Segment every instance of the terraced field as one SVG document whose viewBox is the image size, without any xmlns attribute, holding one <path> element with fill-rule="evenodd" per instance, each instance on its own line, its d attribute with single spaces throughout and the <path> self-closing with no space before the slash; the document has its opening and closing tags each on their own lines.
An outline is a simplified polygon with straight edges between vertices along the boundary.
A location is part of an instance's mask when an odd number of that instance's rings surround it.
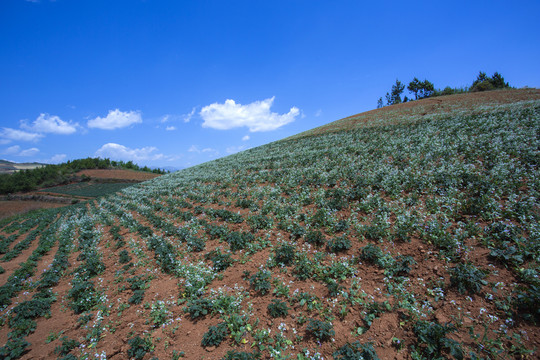
<svg viewBox="0 0 540 360">
<path fill-rule="evenodd" d="M 497 101 L 503 92 L 488 94 L 474 106 L 463 97 L 461 107 L 454 97 L 438 98 L 445 110 L 424 112 L 430 99 L 349 118 L 323 128 L 160 177 L 89 202 L 0 221 L 0 345 L 0 358 L 135 359 L 378 359 L 478 359 L 537 358 L 540 341 L 540 278 L 539 178 L 540 90 L 505 91 L 507 101 Z"/>
<path fill-rule="evenodd" d="M 80 182 L 82 183 L 78 183 L 42 189 L 40 192 L 73 196 L 80 197 L 99 197 L 115 193 L 134 184 L 133 182 L 97 183 Z"/>
</svg>

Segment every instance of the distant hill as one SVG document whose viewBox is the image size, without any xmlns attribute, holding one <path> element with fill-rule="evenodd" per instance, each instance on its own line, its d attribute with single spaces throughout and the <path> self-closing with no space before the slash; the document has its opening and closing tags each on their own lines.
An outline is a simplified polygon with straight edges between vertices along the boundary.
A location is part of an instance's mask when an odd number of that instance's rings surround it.
<svg viewBox="0 0 540 360">
<path fill-rule="evenodd" d="M 48 164 L 39 163 L 35 162 L 29 163 L 18 163 L 5 160 L 0 160 L 0 174 L 5 173 L 12 173 L 21 170 L 33 169 L 45 166 Z"/>
<path fill-rule="evenodd" d="M 18 170 L 28 170 L 23 172 L 19 171 L 6 171 L 0 174 L 0 194 L 9 194 L 17 192 L 34 190 L 44 187 L 50 187 L 60 185 L 64 185 L 75 182 L 87 181 L 89 177 L 76 174 L 82 170 L 89 170 L 93 169 L 102 170 L 123 170 L 156 175 L 149 177 L 154 177 L 168 172 L 167 171 L 158 169 L 151 169 L 146 166 L 142 168 L 130 161 L 126 162 L 100 158 L 88 158 L 83 159 L 72 160 L 56 165 L 51 165 L 34 163 L 30 164 L 20 164 L 3 161 L 7 168 L 14 168 Z M 132 175 L 128 175 L 127 180 L 135 180 Z M 104 176 L 98 176 L 99 179 Z"/>
<path fill-rule="evenodd" d="M 49 210 L 0 221 L 0 340 L 0 357 L 9 358 L 217 359 L 539 359 L 540 319 L 540 163 L 540 92 L 536 88 L 446 96 L 406 103 L 358 114 L 294 136 L 137 184 L 115 193 L 57 210 Z"/>
</svg>

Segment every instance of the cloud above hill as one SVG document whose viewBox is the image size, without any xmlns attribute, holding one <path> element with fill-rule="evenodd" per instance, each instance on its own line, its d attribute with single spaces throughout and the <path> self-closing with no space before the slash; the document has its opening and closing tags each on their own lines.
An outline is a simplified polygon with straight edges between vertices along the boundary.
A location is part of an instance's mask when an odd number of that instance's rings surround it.
<svg viewBox="0 0 540 360">
<path fill-rule="evenodd" d="M 246 105 L 237 104 L 234 100 L 228 99 L 222 104 L 214 103 L 204 107 L 200 110 L 200 115 L 204 121 L 201 126 L 221 130 L 226 130 L 241 127 L 248 127 L 250 132 L 259 132 L 275 130 L 293 121 L 300 113 L 298 108 L 292 107 L 288 113 L 282 115 L 269 111 L 275 98 L 274 97 L 260 101 L 256 101 Z"/>
<path fill-rule="evenodd" d="M 62 120 L 59 116 L 41 113 L 35 121 L 31 125 L 27 125 L 23 120 L 21 126 L 21 127 L 27 130 L 30 130 L 39 133 L 46 133 L 61 134 L 66 135 L 71 134 L 77 131 L 78 123 L 73 124 Z"/>
<path fill-rule="evenodd" d="M 163 159 L 164 155 L 160 153 L 157 153 L 157 148 L 152 146 L 140 148 L 132 149 L 122 145 L 114 143 L 107 143 L 100 148 L 96 151 L 96 155 L 100 157 L 109 158 L 116 160 L 128 161 L 130 160 L 135 161 L 156 160 Z"/>
<path fill-rule="evenodd" d="M 12 141 L 37 141 L 44 136 L 41 134 L 20 130 L 9 128 L 3 128 L 0 132 L 1 143 L 6 144 Z"/>
<path fill-rule="evenodd" d="M 41 151 L 37 148 L 31 148 L 23 150 L 17 144 L 6 149 L 0 153 L 0 154 L 5 155 L 17 156 L 28 157 L 33 156 L 39 153 Z"/>
<path fill-rule="evenodd" d="M 99 116 L 91 120 L 89 120 L 87 124 L 89 128 L 97 128 L 107 130 L 112 130 L 127 127 L 133 124 L 142 123 L 142 119 L 141 115 L 139 111 L 132 111 L 124 112 L 117 109 L 113 110 L 110 110 L 107 116 L 103 118 Z"/>
</svg>

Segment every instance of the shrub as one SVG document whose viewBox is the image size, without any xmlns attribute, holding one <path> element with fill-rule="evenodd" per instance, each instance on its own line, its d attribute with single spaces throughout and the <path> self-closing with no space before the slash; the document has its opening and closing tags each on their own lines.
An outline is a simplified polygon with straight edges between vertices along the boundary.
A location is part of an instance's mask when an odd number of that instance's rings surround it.
<svg viewBox="0 0 540 360">
<path fill-rule="evenodd" d="M 319 246 L 324 244 L 325 242 L 325 238 L 322 232 L 318 230 L 309 230 L 305 236 L 305 241 L 311 244 Z"/>
<path fill-rule="evenodd" d="M 267 310 L 268 308 L 268 313 L 274 318 L 287 316 L 288 314 L 288 310 L 287 303 L 278 299 L 272 299 L 271 303 L 268 305 Z"/>
<path fill-rule="evenodd" d="M 382 259 L 384 255 L 384 254 L 380 247 L 377 246 L 372 244 L 369 244 L 362 248 L 361 247 L 360 257 L 364 260 L 373 264 L 381 266 L 382 264 L 381 258 Z"/>
<path fill-rule="evenodd" d="M 535 324 L 540 324 L 540 284 L 531 284 L 528 288 L 521 285 L 517 287 L 514 293 L 514 298 L 513 305 L 515 306 L 516 312 L 519 316 L 527 321 L 531 322 Z"/>
<path fill-rule="evenodd" d="M 79 314 L 83 312 L 91 310 L 98 302 L 97 290 L 95 288 L 93 283 L 88 281 L 74 281 L 73 287 L 68 291 L 68 297 L 71 299 L 70 306 L 74 311 L 75 313 Z"/>
<path fill-rule="evenodd" d="M 270 271 L 266 270 L 258 270 L 257 273 L 250 277 L 249 281 L 252 288 L 263 295 L 270 291 L 271 287 L 271 275 Z"/>
<path fill-rule="evenodd" d="M 167 320 L 169 313 L 169 311 L 163 301 L 158 300 L 154 303 L 153 303 L 151 307 L 150 316 L 154 325 L 154 326 L 158 327 L 164 324 Z"/>
<path fill-rule="evenodd" d="M 307 332 L 319 341 L 326 341 L 333 337 L 335 333 L 333 326 L 330 322 L 323 321 L 315 319 L 310 319 L 307 328 Z"/>
<path fill-rule="evenodd" d="M 253 215 L 248 218 L 248 222 L 250 226 L 253 231 L 258 230 L 271 228 L 273 224 L 273 220 L 263 215 Z"/>
<path fill-rule="evenodd" d="M 128 300 L 129 303 L 132 304 L 139 304 L 143 301 L 144 297 L 145 290 L 135 290 L 133 293 L 133 294 Z"/>
<path fill-rule="evenodd" d="M 307 255 L 301 254 L 303 255 L 299 256 L 295 263 L 294 273 L 297 278 L 301 280 L 305 280 L 311 277 L 315 272 L 315 265 L 311 259 L 306 256 Z"/>
<path fill-rule="evenodd" d="M 349 224 L 347 220 L 340 220 L 336 222 L 333 227 L 332 230 L 337 233 L 345 231 L 349 228 Z"/>
<path fill-rule="evenodd" d="M 198 237 L 193 236 L 189 236 L 187 240 L 187 244 L 190 250 L 196 252 L 200 252 L 204 250 L 206 244 L 204 240 Z"/>
<path fill-rule="evenodd" d="M 386 273 L 393 276 L 403 276 L 409 273 L 411 269 L 411 265 L 416 264 L 416 262 L 412 256 L 400 255 L 396 259 L 391 266 L 387 267 Z"/>
<path fill-rule="evenodd" d="M 480 292 L 482 286 L 488 284 L 484 279 L 486 276 L 486 272 L 469 263 L 462 263 L 451 269 L 449 271 L 451 275 L 450 280 L 452 287 L 456 287 L 458 291 L 462 294 L 468 292 L 472 294 Z"/>
<path fill-rule="evenodd" d="M 216 346 L 216 347 L 220 345 L 223 340 L 225 339 L 228 334 L 228 328 L 226 323 L 222 322 L 216 326 L 211 326 L 208 332 L 204 334 L 202 339 L 201 344 L 204 347 Z"/>
<path fill-rule="evenodd" d="M 246 248 L 248 243 L 253 242 L 254 238 L 253 234 L 249 233 L 231 232 L 227 237 L 226 241 L 228 242 L 232 251 L 234 252 L 238 250 L 241 250 Z"/>
<path fill-rule="evenodd" d="M 2 347 L 0 347 L 0 358 L 8 360 L 13 360 L 19 358 L 26 353 L 30 349 L 27 349 L 31 344 L 23 338 L 17 337 L 8 340 L 6 344 Z"/>
<path fill-rule="evenodd" d="M 292 240 L 296 240 L 302 237 L 306 232 L 305 228 L 300 225 L 296 224 L 293 224 L 289 231 L 291 241 Z"/>
<path fill-rule="evenodd" d="M 119 254 L 119 260 L 120 264 L 124 264 L 130 262 L 132 259 L 127 250 L 122 250 Z"/>
<path fill-rule="evenodd" d="M 198 299 L 191 299 L 188 303 L 184 310 L 190 314 L 190 318 L 193 320 L 200 317 L 203 317 L 209 313 L 212 309 L 212 303 L 209 299 L 203 298 Z"/>
<path fill-rule="evenodd" d="M 257 360 L 261 358 L 259 353 L 238 352 L 236 350 L 232 350 L 227 352 L 227 354 L 220 360 Z"/>
<path fill-rule="evenodd" d="M 334 280 L 329 280 L 327 283 L 327 288 L 329 292 L 329 296 L 332 297 L 339 295 L 339 294 L 344 288 L 344 287 Z"/>
<path fill-rule="evenodd" d="M 228 231 L 226 227 L 212 224 L 209 224 L 205 226 L 206 232 L 209 236 L 211 240 L 212 239 L 225 238 L 228 232 Z"/>
<path fill-rule="evenodd" d="M 63 356 L 67 355 L 72 350 L 80 345 L 80 342 L 74 339 L 70 339 L 65 336 L 64 336 L 60 339 L 62 343 L 62 344 L 56 347 L 54 351 L 57 355 Z"/>
<path fill-rule="evenodd" d="M 447 352 L 454 357 L 458 359 L 463 359 L 463 352 L 459 343 L 454 340 L 447 338 L 446 335 L 456 330 L 455 326 L 451 324 L 442 325 L 437 323 L 424 321 L 418 321 L 414 327 L 414 331 L 419 341 L 422 346 L 419 350 L 421 354 L 425 355 L 428 359 L 443 358 L 443 352 Z"/>
<path fill-rule="evenodd" d="M 212 261 L 213 263 L 213 268 L 214 270 L 219 272 L 224 270 L 231 266 L 233 262 L 233 260 L 230 254 L 222 254 L 220 249 L 215 249 L 205 255 L 205 258 Z"/>
<path fill-rule="evenodd" d="M 349 238 L 345 235 L 342 236 L 336 237 L 328 241 L 327 246 L 330 251 L 334 253 L 345 251 L 352 247 Z"/>
<path fill-rule="evenodd" d="M 294 261 L 295 257 L 295 247 L 289 244 L 283 244 L 278 248 L 276 249 L 275 254 L 275 262 L 279 264 L 288 265 L 292 263 Z"/>
<path fill-rule="evenodd" d="M 130 346 L 127 352 L 130 358 L 134 358 L 138 360 L 143 359 L 146 354 L 151 351 L 153 346 L 151 340 L 148 338 L 142 338 L 137 336 L 127 341 Z"/>
<path fill-rule="evenodd" d="M 379 360 L 372 343 L 365 344 L 361 344 L 358 340 L 353 343 L 348 343 L 341 347 L 335 352 L 333 354 L 334 360 L 356 360 L 360 359 L 367 360 Z"/>
</svg>

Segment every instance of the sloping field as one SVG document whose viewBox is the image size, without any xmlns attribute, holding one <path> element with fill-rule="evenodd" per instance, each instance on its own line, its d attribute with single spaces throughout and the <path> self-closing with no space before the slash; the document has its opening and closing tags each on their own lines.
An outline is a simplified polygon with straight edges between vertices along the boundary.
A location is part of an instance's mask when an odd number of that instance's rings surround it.
<svg viewBox="0 0 540 360">
<path fill-rule="evenodd" d="M 138 181 L 143 181 L 152 179 L 161 175 L 148 172 L 131 170 L 115 169 L 85 169 L 87 170 L 82 170 L 77 173 L 77 177 L 78 176 L 86 175 L 92 178 L 103 179 L 127 180 Z"/>
<path fill-rule="evenodd" d="M 103 196 L 112 194 L 134 184 L 131 182 L 98 183 L 88 182 L 83 182 L 66 185 L 57 186 L 50 188 L 46 188 L 39 191 L 44 193 L 66 195 L 89 198 Z"/>
<path fill-rule="evenodd" d="M 540 265 L 539 192 L 540 102 L 537 89 L 507 92 L 512 100 L 498 101 L 503 92 L 486 93 L 480 105 L 474 105 L 477 95 L 441 98 L 445 112 L 426 112 L 430 99 L 400 107 L 390 107 L 346 119 L 295 138 L 276 142 L 148 181 L 95 201 L 0 222 L 0 307 L 0 357 L 86 359 L 181 359 L 421 359 L 464 358 L 479 359 L 538 358 L 540 309 Z"/>
</svg>

